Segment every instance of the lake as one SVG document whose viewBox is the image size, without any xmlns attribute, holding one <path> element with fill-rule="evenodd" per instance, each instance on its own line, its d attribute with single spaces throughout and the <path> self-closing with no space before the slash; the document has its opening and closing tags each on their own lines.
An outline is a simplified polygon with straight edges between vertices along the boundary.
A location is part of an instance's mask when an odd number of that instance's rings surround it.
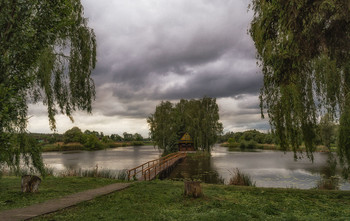
<svg viewBox="0 0 350 221">
<path fill-rule="evenodd" d="M 321 176 L 327 169 L 327 160 L 328 155 L 325 153 L 315 153 L 313 164 L 309 159 L 305 158 L 294 162 L 293 153 L 287 153 L 276 151 L 242 152 L 230 152 L 224 147 L 216 145 L 213 150 L 210 158 L 192 160 L 187 158 L 177 166 L 171 173 L 169 179 L 180 178 L 198 178 L 208 183 L 218 183 L 222 182 L 227 183 L 232 175 L 234 169 L 238 168 L 243 172 L 249 175 L 258 187 L 273 187 L 292 188 L 309 189 L 315 187 Z M 44 164 L 58 171 L 66 170 L 67 168 L 74 169 L 94 169 L 97 165 L 99 169 L 119 170 L 130 169 L 146 162 L 160 157 L 162 152 L 152 146 L 144 146 L 140 147 L 122 147 L 96 151 L 81 151 L 51 152 L 43 153 Z M 341 190 L 350 190 L 350 183 L 341 181 Z"/>
</svg>

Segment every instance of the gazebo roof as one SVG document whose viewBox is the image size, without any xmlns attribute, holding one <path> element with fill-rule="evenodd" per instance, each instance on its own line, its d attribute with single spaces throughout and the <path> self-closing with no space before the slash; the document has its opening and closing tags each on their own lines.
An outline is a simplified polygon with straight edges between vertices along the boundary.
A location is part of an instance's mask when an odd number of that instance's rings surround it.
<svg viewBox="0 0 350 221">
<path fill-rule="evenodd" d="M 188 133 L 186 133 L 188 132 L 184 133 L 179 141 L 179 143 L 193 143 L 193 141 Z"/>
</svg>

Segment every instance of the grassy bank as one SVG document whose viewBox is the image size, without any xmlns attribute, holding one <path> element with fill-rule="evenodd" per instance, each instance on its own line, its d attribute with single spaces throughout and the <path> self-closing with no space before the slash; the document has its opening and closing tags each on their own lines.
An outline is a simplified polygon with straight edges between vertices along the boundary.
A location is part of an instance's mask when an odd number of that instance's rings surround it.
<svg viewBox="0 0 350 221">
<path fill-rule="evenodd" d="M 31 194 L 29 193 L 21 193 L 21 177 L 15 177 L 3 176 L 0 180 L 0 211 L 15 208 L 19 208 L 27 206 L 33 204 L 60 197 L 89 189 L 91 189 L 118 182 L 117 180 L 111 179 L 100 178 L 80 177 L 46 177 L 40 185 L 38 193 Z"/>
<path fill-rule="evenodd" d="M 82 203 L 77 206 L 38 218 L 35 220 L 148 220 L 265 220 L 350 220 L 350 191 L 340 191 L 303 190 L 291 189 L 276 189 L 232 186 L 202 184 L 204 197 L 196 199 L 185 197 L 183 196 L 184 182 L 164 181 L 153 181 L 151 182 L 141 182 L 135 183 L 128 189 L 105 196 L 97 198 L 94 200 Z"/>
</svg>

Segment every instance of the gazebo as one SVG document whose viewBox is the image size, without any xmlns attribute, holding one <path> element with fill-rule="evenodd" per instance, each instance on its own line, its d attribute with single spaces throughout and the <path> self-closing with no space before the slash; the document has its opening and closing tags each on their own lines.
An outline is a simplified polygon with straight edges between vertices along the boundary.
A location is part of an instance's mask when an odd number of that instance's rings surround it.
<svg viewBox="0 0 350 221">
<path fill-rule="evenodd" d="M 194 150 L 194 145 L 193 141 L 188 133 L 187 132 L 185 133 L 181 136 L 181 138 L 178 142 L 179 151 L 194 151 L 195 149 Z"/>
</svg>

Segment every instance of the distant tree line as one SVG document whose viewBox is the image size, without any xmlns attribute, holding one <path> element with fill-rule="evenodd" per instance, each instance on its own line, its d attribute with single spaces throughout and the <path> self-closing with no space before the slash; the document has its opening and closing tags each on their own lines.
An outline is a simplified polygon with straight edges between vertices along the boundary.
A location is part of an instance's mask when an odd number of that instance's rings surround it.
<svg viewBox="0 0 350 221">
<path fill-rule="evenodd" d="M 219 109 L 215 98 L 204 97 L 204 98 L 196 100 L 189 100 L 181 99 L 179 103 L 174 104 L 168 101 L 162 101 L 156 108 L 154 114 L 150 115 L 147 120 L 150 130 L 150 135 L 155 144 L 166 153 L 174 152 L 178 150 L 177 144 L 182 134 L 187 132 L 192 137 L 194 144 L 195 150 L 203 150 L 210 151 L 211 148 L 217 141 L 218 136 L 222 133 L 222 125 L 219 121 Z"/>
<path fill-rule="evenodd" d="M 244 148 L 251 149 L 258 148 L 259 144 L 275 144 L 280 145 L 279 140 L 280 139 L 276 139 L 276 135 L 270 132 L 266 133 L 263 133 L 256 130 L 250 130 L 242 132 L 228 132 L 224 134 L 219 136 L 218 142 L 223 144 L 223 146 L 229 146 L 227 147 L 246 149 Z M 338 142 L 337 137 L 337 132 L 339 128 L 339 125 L 335 124 L 330 116 L 326 114 L 322 117 L 317 125 L 315 130 L 316 132 L 315 145 L 319 146 L 322 145 L 328 149 L 329 151 L 333 151 L 335 148 L 332 149 L 331 147 L 336 147 Z M 303 141 L 301 138 L 297 141 L 299 142 L 299 146 L 303 145 Z M 292 147 L 291 147 L 286 150 L 292 150 Z"/>
<path fill-rule="evenodd" d="M 253 149 L 258 147 L 258 144 L 271 144 L 275 143 L 274 135 L 273 134 L 269 132 L 267 133 L 263 133 L 256 130 L 247 130 L 249 131 L 239 132 L 228 132 L 223 135 L 219 137 L 219 142 L 222 143 L 226 142 L 227 144 L 226 145 L 230 147 L 238 147 L 242 149 Z"/>
<path fill-rule="evenodd" d="M 143 138 L 141 134 L 137 133 L 133 134 L 125 132 L 121 136 L 117 134 L 105 135 L 101 132 L 86 130 L 83 132 L 79 127 L 73 127 L 65 132 L 64 134 L 45 134 L 33 133 L 29 135 L 34 137 L 37 141 L 43 145 L 48 144 L 52 144 L 63 143 L 62 145 L 68 146 L 69 143 L 73 147 L 72 143 L 79 143 L 75 146 L 79 147 L 79 146 L 89 150 L 94 150 L 103 149 L 109 147 L 126 146 L 115 142 L 127 142 L 128 145 L 143 145 L 145 141 L 149 141 L 149 138 Z"/>
</svg>

